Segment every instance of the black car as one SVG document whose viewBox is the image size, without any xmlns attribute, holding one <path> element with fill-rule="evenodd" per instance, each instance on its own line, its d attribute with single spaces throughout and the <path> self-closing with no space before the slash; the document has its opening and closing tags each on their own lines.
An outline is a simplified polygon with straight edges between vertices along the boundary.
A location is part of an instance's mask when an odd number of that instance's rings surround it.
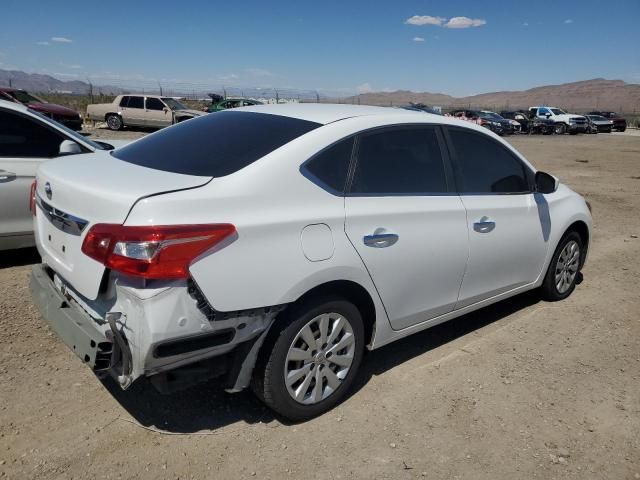
<svg viewBox="0 0 640 480">
<path fill-rule="evenodd" d="M 528 133 L 529 131 L 530 121 L 524 112 L 516 111 L 501 111 L 500 114 L 503 117 L 507 119 L 514 120 L 520 123 L 522 133 Z"/>
<path fill-rule="evenodd" d="M 474 110 L 460 110 L 452 113 L 452 116 L 469 121 L 471 121 L 489 129 L 499 135 L 505 135 L 513 133 L 513 128 L 510 121 L 493 112 L 480 111 Z"/>
</svg>

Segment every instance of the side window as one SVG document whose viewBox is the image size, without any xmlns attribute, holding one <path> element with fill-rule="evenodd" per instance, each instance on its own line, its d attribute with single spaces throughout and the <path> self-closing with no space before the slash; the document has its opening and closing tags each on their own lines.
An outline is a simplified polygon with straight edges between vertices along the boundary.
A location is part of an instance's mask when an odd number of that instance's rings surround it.
<svg viewBox="0 0 640 480">
<path fill-rule="evenodd" d="M 406 128 L 396 128 L 363 135 L 359 143 L 357 163 L 350 191 L 353 194 L 362 194 L 375 196 L 408 194 L 421 195 L 433 193 L 444 193 L 448 191 L 444 166 L 439 144 L 435 129 L 428 127 L 410 127 Z"/>
<path fill-rule="evenodd" d="M 128 106 L 128 102 L 130 97 L 128 96 L 123 96 L 121 99 L 119 106 L 123 107 L 127 107 Z"/>
<path fill-rule="evenodd" d="M 542 115 L 542 116 L 546 115 L 551 114 L 551 111 L 549 109 L 545 108 L 540 108 L 538 111 L 538 115 Z"/>
<path fill-rule="evenodd" d="M 165 106 L 158 98 L 146 98 L 146 106 L 147 110 L 163 111 L 162 110 L 166 107 Z"/>
<path fill-rule="evenodd" d="M 506 148 L 484 134 L 451 128 L 449 132 L 454 151 L 454 168 L 459 192 L 463 194 L 468 193 L 522 193 L 530 191 L 527 171 L 523 163 Z"/>
<path fill-rule="evenodd" d="M 315 156 L 303 166 L 303 170 L 310 174 L 313 180 L 332 191 L 343 194 L 350 160 L 353 148 L 354 141 L 353 137 L 342 141 L 331 146 Z"/>
<path fill-rule="evenodd" d="M 129 99 L 127 107 L 130 108 L 144 109 L 144 97 L 132 96 Z"/>
<path fill-rule="evenodd" d="M 63 136 L 31 119 L 25 116 L 5 111 L 0 111 L 0 157 L 46 158 L 50 158 L 58 155 L 60 145 L 64 138 Z"/>
</svg>

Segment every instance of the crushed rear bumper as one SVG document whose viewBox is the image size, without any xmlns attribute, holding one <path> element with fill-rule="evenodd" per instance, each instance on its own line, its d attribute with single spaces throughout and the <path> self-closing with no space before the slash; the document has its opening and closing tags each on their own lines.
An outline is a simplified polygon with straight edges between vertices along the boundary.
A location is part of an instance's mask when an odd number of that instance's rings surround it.
<svg viewBox="0 0 640 480">
<path fill-rule="evenodd" d="M 94 370 L 105 366 L 104 360 L 112 355 L 112 342 L 107 338 L 106 329 L 100 329 L 93 319 L 82 310 L 71 305 L 72 300 L 67 299 L 55 286 L 44 265 L 40 264 L 33 266 L 30 285 L 33 301 L 42 315 L 61 340 L 87 365 Z"/>
</svg>

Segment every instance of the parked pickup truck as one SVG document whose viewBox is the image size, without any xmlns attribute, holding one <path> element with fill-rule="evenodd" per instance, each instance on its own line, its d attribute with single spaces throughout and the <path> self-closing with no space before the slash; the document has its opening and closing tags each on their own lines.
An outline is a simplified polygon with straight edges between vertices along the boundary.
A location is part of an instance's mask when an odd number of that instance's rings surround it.
<svg viewBox="0 0 640 480">
<path fill-rule="evenodd" d="M 105 121 L 111 130 L 121 130 L 124 126 L 155 127 L 160 128 L 172 125 L 178 122 L 207 114 L 205 112 L 189 109 L 177 100 L 173 98 L 153 95 L 119 95 L 110 103 L 88 105 L 86 119 L 92 121 Z"/>
<path fill-rule="evenodd" d="M 552 120 L 555 124 L 555 134 L 562 134 L 569 132 L 570 134 L 585 133 L 588 127 L 588 123 L 585 117 L 580 115 L 570 114 L 557 107 L 538 106 L 529 108 L 530 116 L 536 118 Z"/>
</svg>

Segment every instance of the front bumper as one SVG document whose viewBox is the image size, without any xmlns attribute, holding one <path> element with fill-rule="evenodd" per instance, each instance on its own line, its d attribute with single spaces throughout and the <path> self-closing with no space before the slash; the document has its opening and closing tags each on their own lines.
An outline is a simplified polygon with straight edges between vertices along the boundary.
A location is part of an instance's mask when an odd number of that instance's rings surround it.
<svg viewBox="0 0 640 480">
<path fill-rule="evenodd" d="M 79 131 L 82 130 L 83 122 L 81 118 L 57 117 L 55 120 L 67 127 L 75 131 Z"/>
</svg>

